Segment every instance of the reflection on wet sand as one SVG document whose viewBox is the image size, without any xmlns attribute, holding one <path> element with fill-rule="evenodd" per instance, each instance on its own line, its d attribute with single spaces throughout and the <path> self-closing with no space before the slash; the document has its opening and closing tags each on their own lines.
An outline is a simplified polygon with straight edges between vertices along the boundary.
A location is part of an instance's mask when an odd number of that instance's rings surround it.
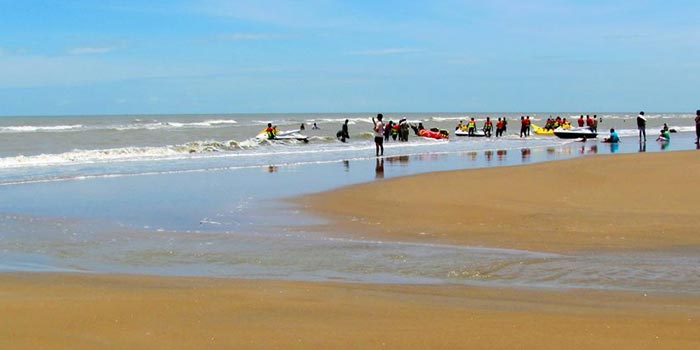
<svg viewBox="0 0 700 350">
<path fill-rule="evenodd" d="M 584 154 L 597 154 L 598 152 L 598 148 L 597 144 L 595 144 L 588 147 L 586 145 L 582 145 L 580 148 L 580 149 L 579 153 L 583 155 Z"/>
<path fill-rule="evenodd" d="M 528 160 L 531 154 L 531 150 L 528 148 L 522 148 L 521 151 L 521 156 L 523 161 L 524 161 Z"/>
<path fill-rule="evenodd" d="M 499 161 L 504 161 L 507 155 L 507 150 L 497 150 L 497 157 Z"/>
<path fill-rule="evenodd" d="M 396 156 L 386 157 L 384 158 L 387 162 L 391 164 L 395 164 L 395 163 L 400 165 L 405 166 L 409 163 L 410 157 L 406 155 L 402 156 Z"/>
<path fill-rule="evenodd" d="M 492 160 L 493 156 L 493 151 L 491 150 L 487 150 L 483 152 L 485 153 L 484 154 L 486 159 L 489 163 Z"/>
<path fill-rule="evenodd" d="M 375 172 L 375 178 L 378 179 L 383 179 L 384 177 L 384 159 L 382 158 L 378 158 L 376 159 Z"/>
<path fill-rule="evenodd" d="M 448 154 L 436 153 L 430 153 L 428 154 L 423 154 L 415 155 L 414 158 L 420 161 L 433 161 L 442 159 L 448 156 L 446 155 Z"/>
</svg>

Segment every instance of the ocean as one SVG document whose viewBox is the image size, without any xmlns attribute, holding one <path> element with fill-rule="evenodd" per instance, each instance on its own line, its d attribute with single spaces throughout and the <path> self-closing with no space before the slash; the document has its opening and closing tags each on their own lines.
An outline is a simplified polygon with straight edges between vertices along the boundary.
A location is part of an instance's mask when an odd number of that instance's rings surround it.
<svg viewBox="0 0 700 350">
<path fill-rule="evenodd" d="M 0 271 L 59 271 L 317 280 L 390 283 L 446 283 L 538 287 L 610 289 L 700 293 L 699 255 L 691 252 L 566 255 L 490 248 L 348 239 L 308 232 L 303 228 L 325 222 L 293 204 L 288 198 L 363 182 L 434 171 L 523 164 L 597 154 L 670 151 L 694 148 L 694 114 L 648 113 L 647 144 L 637 142 L 636 113 L 598 113 L 600 133 L 615 127 L 624 141 L 618 145 L 560 139 L 550 136 L 518 137 L 520 115 L 527 115 L 540 126 L 549 115 L 575 119 L 580 113 L 385 113 L 385 121 L 406 118 L 413 123 L 422 122 L 426 127 L 453 130 L 458 121 L 474 117 L 480 127 L 486 117 L 509 119 L 508 132 L 503 138 L 452 138 L 448 141 L 410 137 L 407 143 L 388 141 L 383 159 L 375 158 L 371 129 L 372 113 L 334 114 L 263 114 L 80 116 L 52 117 L 0 117 Z M 295 130 L 303 123 L 310 142 L 258 140 L 254 138 L 269 122 L 284 130 Z M 669 144 L 653 142 L 664 122 L 677 131 Z M 335 135 L 347 118 L 351 137 L 347 143 L 338 142 Z"/>
</svg>

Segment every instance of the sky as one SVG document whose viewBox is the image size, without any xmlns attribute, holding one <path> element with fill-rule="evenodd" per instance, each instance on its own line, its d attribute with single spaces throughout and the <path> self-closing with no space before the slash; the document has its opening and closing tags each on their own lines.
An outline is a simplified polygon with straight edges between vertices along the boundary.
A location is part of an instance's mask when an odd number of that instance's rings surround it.
<svg viewBox="0 0 700 350">
<path fill-rule="evenodd" d="M 633 112 L 639 111 L 684 112 L 700 109 L 700 1 L 607 1 L 503 0 L 481 1 L 409 1 L 259 0 L 255 1 L 187 0 L 114 1 L 110 0 L 0 0 L 0 115 L 146 114 L 157 113 L 268 113 L 405 112 L 542 112 L 570 111 Z"/>
</svg>

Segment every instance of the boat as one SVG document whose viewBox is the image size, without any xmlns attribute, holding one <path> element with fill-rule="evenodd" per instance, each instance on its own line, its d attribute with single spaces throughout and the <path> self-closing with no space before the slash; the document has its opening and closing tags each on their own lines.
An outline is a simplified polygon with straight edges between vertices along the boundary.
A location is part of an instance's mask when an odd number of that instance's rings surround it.
<svg viewBox="0 0 700 350">
<path fill-rule="evenodd" d="M 597 132 L 592 131 L 591 127 L 575 127 L 577 128 L 565 129 L 559 128 L 554 130 L 553 133 L 557 137 L 565 139 L 575 139 L 582 138 L 586 139 L 591 138 L 597 138 Z"/>
<path fill-rule="evenodd" d="M 424 129 L 420 129 L 419 131 L 418 129 L 418 135 L 423 137 L 437 139 L 447 139 L 449 138 L 449 134 L 448 132 L 444 130 L 436 131 Z"/>
<path fill-rule="evenodd" d="M 301 134 L 299 129 L 294 130 L 280 131 L 276 133 L 274 138 L 270 139 L 264 129 L 256 137 L 256 139 L 261 140 L 275 140 L 279 141 L 290 140 L 302 141 L 308 144 L 308 136 Z"/>
<path fill-rule="evenodd" d="M 551 129 L 547 129 L 540 127 L 533 123 L 531 123 L 532 130 L 535 134 L 540 135 L 554 135 L 554 132 L 556 129 Z M 557 129 L 558 129 L 567 130 L 571 129 L 571 125 L 569 124 L 565 124 L 565 125 L 558 128 Z"/>
<path fill-rule="evenodd" d="M 460 130 L 456 130 L 454 133 L 455 136 L 468 137 L 484 137 L 486 136 L 485 132 L 481 130 L 476 130 L 471 136 L 467 130 L 458 129 Z"/>
</svg>

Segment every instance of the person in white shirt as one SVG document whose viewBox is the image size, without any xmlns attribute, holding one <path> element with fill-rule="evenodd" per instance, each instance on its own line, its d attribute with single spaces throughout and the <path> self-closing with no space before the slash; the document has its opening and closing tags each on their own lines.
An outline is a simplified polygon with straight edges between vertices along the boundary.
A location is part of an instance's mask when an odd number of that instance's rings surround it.
<svg viewBox="0 0 700 350">
<path fill-rule="evenodd" d="M 382 121 L 383 115 L 378 113 L 376 121 L 373 117 L 372 119 L 373 125 L 374 137 L 376 152 L 377 157 L 381 155 L 383 156 L 384 127 L 384 123 Z"/>
</svg>

